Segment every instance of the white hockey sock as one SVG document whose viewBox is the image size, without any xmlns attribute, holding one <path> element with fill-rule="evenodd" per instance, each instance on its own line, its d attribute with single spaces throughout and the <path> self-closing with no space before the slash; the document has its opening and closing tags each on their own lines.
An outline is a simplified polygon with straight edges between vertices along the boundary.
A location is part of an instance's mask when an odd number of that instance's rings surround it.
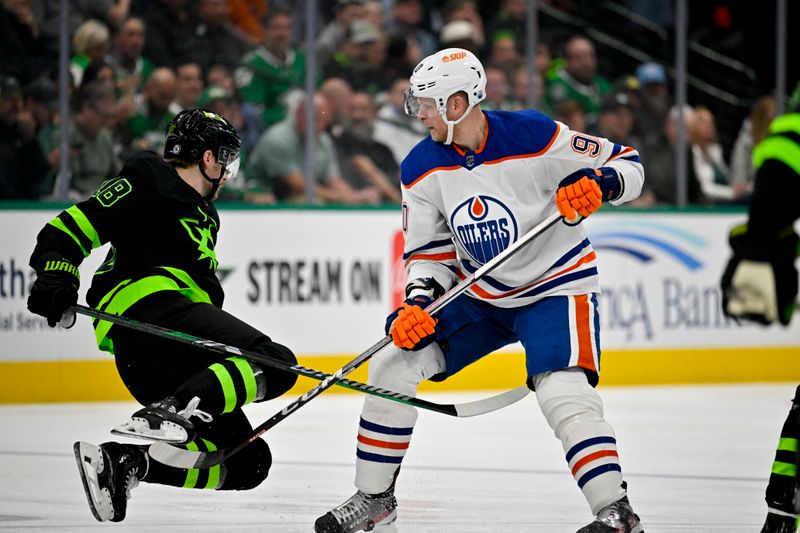
<svg viewBox="0 0 800 533">
<path fill-rule="evenodd" d="M 603 419 L 603 406 L 599 395 L 589 384 L 583 371 L 578 368 L 556 372 L 539 374 L 534 377 L 537 400 L 545 417 L 562 444 L 570 470 L 588 502 L 593 514 L 597 514 L 601 509 L 625 496 L 625 491 L 621 488 L 622 476 L 613 428 Z"/>
<path fill-rule="evenodd" d="M 385 492 L 391 485 L 409 446 L 412 432 L 418 416 L 416 408 L 368 395 L 364 402 L 358 432 L 356 471 L 355 485 L 358 489 L 369 494 Z M 393 346 L 376 355 L 370 362 L 368 384 L 392 390 L 411 396 L 416 396 L 417 387 L 420 382 L 444 370 L 444 358 L 437 344 L 416 352 L 403 351 Z"/>
</svg>

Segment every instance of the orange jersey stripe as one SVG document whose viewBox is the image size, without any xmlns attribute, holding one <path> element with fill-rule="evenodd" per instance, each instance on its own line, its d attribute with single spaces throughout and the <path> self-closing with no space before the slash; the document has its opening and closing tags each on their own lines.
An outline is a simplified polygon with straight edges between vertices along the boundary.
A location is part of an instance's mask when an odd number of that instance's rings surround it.
<svg viewBox="0 0 800 533">
<path fill-rule="evenodd" d="M 403 184 L 404 188 L 408 189 L 412 187 L 419 182 L 434 172 L 438 171 L 442 171 L 457 170 L 463 168 L 459 165 L 455 165 L 453 166 L 448 166 L 436 167 L 426 172 L 417 178 L 407 185 Z"/>
<path fill-rule="evenodd" d="M 480 146 L 476 151 L 477 152 L 474 153 L 479 154 L 484 150 L 489 134 L 489 122 L 484 117 L 484 121 L 486 128 L 484 138 Z"/>
<path fill-rule="evenodd" d="M 489 133 L 489 124 L 488 120 L 484 119 L 484 122 L 486 126 L 486 131 L 480 146 L 475 152 L 476 154 L 480 154 L 484 149 L 486 145 L 488 139 Z M 452 147 L 456 150 L 458 154 L 462 156 L 466 155 L 466 151 L 456 144 L 452 144 Z"/>
<path fill-rule="evenodd" d="M 609 158 L 606 162 L 608 162 L 625 154 L 629 153 L 633 151 L 633 147 L 627 147 L 627 148 L 623 150 L 617 154 Z"/>
<path fill-rule="evenodd" d="M 371 446 L 389 449 L 408 449 L 410 442 L 390 442 L 378 440 L 370 438 L 364 436 L 359 434 L 358 437 L 358 441 L 364 444 Z"/>
<path fill-rule="evenodd" d="M 573 265 L 564 269 L 545 278 L 537 281 L 532 284 L 517 288 L 511 291 L 497 295 L 489 293 L 477 285 L 472 287 L 470 290 L 475 294 L 485 299 L 497 299 L 510 296 L 534 287 L 540 284 L 569 272 L 584 264 L 596 259 L 596 255 L 594 251 L 583 257 Z"/>
<path fill-rule="evenodd" d="M 597 459 L 605 457 L 618 457 L 618 454 L 616 450 L 600 450 L 584 457 L 575 463 L 576 464 L 572 467 L 572 471 L 573 477 L 579 469 L 588 463 Z"/>
<path fill-rule="evenodd" d="M 456 252 L 444 252 L 446 253 L 434 254 L 419 254 L 412 256 L 406 260 L 404 264 L 407 266 L 409 264 L 413 261 L 422 260 L 443 261 L 452 259 L 456 259 Z"/>
<path fill-rule="evenodd" d="M 578 295 L 574 297 L 575 303 L 576 323 L 578 342 L 578 366 L 585 369 L 596 370 L 592 350 L 592 337 L 590 328 L 589 295 Z"/>
</svg>

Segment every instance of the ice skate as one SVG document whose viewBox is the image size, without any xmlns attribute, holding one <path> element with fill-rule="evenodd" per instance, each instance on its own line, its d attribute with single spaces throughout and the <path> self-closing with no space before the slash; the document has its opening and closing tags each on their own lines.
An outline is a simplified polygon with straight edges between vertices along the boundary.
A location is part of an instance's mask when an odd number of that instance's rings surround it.
<svg viewBox="0 0 800 533">
<path fill-rule="evenodd" d="M 796 533 L 797 529 L 797 517 L 781 514 L 770 511 L 767 515 L 765 523 L 760 533 Z"/>
<path fill-rule="evenodd" d="M 392 533 L 397 531 L 395 526 L 397 501 L 392 491 L 376 495 L 368 495 L 359 490 L 353 496 L 315 521 L 315 533 L 350 533 L 360 531 L 371 531 L 383 533 Z"/>
<path fill-rule="evenodd" d="M 197 409 L 200 399 L 195 396 L 183 410 L 178 411 L 179 403 L 177 398 L 171 396 L 151 404 L 134 413 L 129 421 L 111 430 L 112 434 L 155 441 L 162 441 L 174 444 L 183 444 L 193 441 L 196 435 L 196 429 L 189 417 L 196 416 L 206 422 L 210 422 L 213 418 L 208 414 Z"/>
<path fill-rule="evenodd" d="M 583 528 L 579 529 L 577 533 L 643 533 L 644 531 L 639 518 L 633 511 L 628 499 L 626 496 L 602 509 L 598 514 L 596 520 Z"/>
<path fill-rule="evenodd" d="M 136 446 L 111 442 L 98 446 L 84 442 L 76 442 L 73 447 L 84 489 L 91 512 L 98 521 L 122 521 L 126 515 L 127 501 L 130 497 L 131 490 L 137 486 L 140 478 L 145 476 L 148 466 L 148 460 L 145 452 Z"/>
</svg>

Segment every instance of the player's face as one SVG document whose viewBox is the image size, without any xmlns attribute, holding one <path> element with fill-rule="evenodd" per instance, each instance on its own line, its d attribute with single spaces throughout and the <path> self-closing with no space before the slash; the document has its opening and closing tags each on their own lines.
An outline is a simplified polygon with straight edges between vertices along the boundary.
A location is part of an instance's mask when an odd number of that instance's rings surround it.
<svg viewBox="0 0 800 533">
<path fill-rule="evenodd" d="M 406 94 L 406 112 L 421 121 L 428 129 L 433 140 L 439 142 L 443 141 L 446 137 L 447 133 L 447 127 L 439 112 L 434 99 L 430 98 L 418 98 L 411 96 L 408 91 Z"/>
</svg>

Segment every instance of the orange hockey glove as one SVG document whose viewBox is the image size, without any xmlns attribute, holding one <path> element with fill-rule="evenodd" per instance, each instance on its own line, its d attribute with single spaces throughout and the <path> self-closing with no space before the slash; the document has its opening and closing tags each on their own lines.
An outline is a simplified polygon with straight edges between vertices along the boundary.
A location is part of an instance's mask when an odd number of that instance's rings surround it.
<svg viewBox="0 0 800 533">
<path fill-rule="evenodd" d="M 405 350 L 419 350 L 429 345 L 435 338 L 436 319 L 423 309 L 433 300 L 426 296 L 416 296 L 405 301 L 392 313 L 387 317 L 386 326 L 386 332 L 392 336 L 395 345 Z"/>
<path fill-rule="evenodd" d="M 608 167 L 603 167 L 596 169 L 585 168 L 572 173 L 560 182 L 556 195 L 556 205 L 561 215 L 569 221 L 574 220 L 580 216 L 585 218 L 597 210 L 603 202 L 615 199 L 621 194 L 621 182 L 615 169 Z"/>
</svg>

